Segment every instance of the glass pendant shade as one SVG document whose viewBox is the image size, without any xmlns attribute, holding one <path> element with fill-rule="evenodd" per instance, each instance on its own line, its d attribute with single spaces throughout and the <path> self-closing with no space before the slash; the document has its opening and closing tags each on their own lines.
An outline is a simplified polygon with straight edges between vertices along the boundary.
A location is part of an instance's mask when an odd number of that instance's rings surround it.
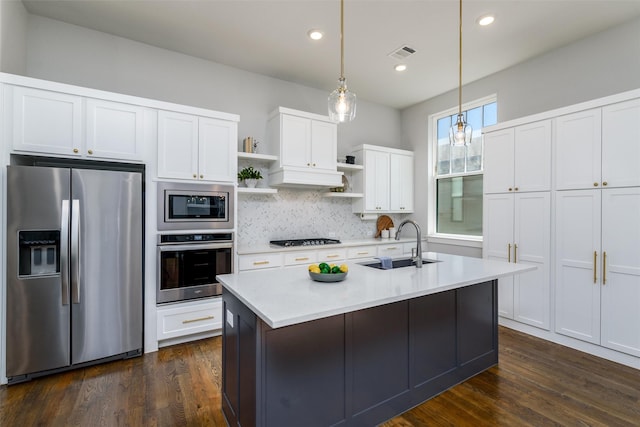
<svg viewBox="0 0 640 427">
<path fill-rule="evenodd" d="M 328 110 L 330 119 L 339 122 L 346 122 L 351 121 L 355 118 L 356 112 L 356 95 L 348 90 L 344 78 L 340 78 L 338 88 L 331 93 L 328 98 Z"/>
<path fill-rule="evenodd" d="M 467 146 L 471 143 L 472 137 L 472 126 L 465 122 L 463 114 L 458 114 L 456 123 L 450 128 L 449 133 L 449 137 L 450 145 L 455 146 Z"/>
</svg>

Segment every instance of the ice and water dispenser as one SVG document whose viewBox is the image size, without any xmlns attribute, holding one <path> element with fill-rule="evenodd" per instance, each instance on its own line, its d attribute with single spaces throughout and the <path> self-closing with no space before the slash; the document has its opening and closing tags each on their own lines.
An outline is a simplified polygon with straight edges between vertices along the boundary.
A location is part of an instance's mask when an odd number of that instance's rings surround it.
<svg viewBox="0 0 640 427">
<path fill-rule="evenodd" d="M 56 274 L 60 272 L 60 230 L 46 230 L 44 231 L 19 231 L 19 277 L 23 278 L 30 277 Z"/>
</svg>

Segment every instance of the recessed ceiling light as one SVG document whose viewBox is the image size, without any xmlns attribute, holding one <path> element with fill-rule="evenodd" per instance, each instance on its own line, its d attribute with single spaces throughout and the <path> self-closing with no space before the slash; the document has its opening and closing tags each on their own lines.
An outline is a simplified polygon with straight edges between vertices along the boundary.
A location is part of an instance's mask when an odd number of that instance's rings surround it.
<svg viewBox="0 0 640 427">
<path fill-rule="evenodd" d="M 405 71 L 407 68 L 408 67 L 404 64 L 399 64 L 395 66 L 394 69 L 399 72 Z"/>
<path fill-rule="evenodd" d="M 323 33 L 319 30 L 318 30 L 313 29 L 308 31 L 308 36 L 313 40 L 319 40 L 323 37 Z"/>
<path fill-rule="evenodd" d="M 496 18 L 492 15 L 484 15 L 477 19 L 477 23 L 481 26 L 487 26 L 493 23 L 495 19 Z"/>
</svg>

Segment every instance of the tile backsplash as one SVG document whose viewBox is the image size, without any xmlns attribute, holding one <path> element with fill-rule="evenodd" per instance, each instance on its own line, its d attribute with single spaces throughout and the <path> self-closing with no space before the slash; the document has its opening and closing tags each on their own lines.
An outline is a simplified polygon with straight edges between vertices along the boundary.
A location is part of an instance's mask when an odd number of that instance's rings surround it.
<svg viewBox="0 0 640 427">
<path fill-rule="evenodd" d="M 269 195 L 244 193 L 238 195 L 238 208 L 237 235 L 239 248 L 267 245 L 270 240 L 313 238 L 336 238 L 342 240 L 354 240 L 374 237 L 376 230 L 376 221 L 363 221 L 358 214 L 352 213 L 351 199 L 325 197 L 321 196 L 326 190 L 315 191 L 282 188 L 275 194 Z M 408 215 L 407 214 L 389 215 L 397 226 Z"/>
</svg>

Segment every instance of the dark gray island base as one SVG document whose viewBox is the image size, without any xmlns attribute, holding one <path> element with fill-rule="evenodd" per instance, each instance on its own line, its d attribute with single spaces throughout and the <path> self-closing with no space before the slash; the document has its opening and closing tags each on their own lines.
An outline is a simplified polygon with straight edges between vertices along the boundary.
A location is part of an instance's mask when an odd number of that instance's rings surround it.
<svg viewBox="0 0 640 427">
<path fill-rule="evenodd" d="M 223 333 L 223 411 L 229 425 L 245 427 L 374 426 L 402 413 L 459 383 L 497 364 L 498 360 L 497 280 L 474 285 L 274 329 L 268 326 L 246 306 L 227 290 L 223 291 L 223 311 L 225 315 Z"/>
</svg>

